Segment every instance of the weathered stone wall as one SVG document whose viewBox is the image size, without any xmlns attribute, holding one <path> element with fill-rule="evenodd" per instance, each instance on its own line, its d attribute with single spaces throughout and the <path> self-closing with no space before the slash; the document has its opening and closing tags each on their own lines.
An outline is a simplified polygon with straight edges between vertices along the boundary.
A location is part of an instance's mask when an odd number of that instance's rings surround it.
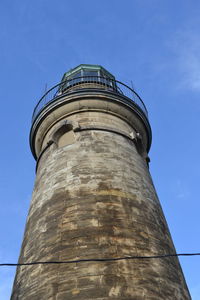
<svg viewBox="0 0 200 300">
<path fill-rule="evenodd" d="M 94 112 L 86 112 L 72 115 L 68 120 L 78 122 L 81 130 L 73 132 L 74 137 L 72 144 L 66 145 L 53 143 L 44 151 L 39 160 L 36 180 L 19 262 L 44 261 L 60 261 L 91 258 L 107 258 L 134 255 L 152 255 L 174 253 L 174 248 L 163 213 L 158 200 L 145 159 L 139 154 L 133 141 L 123 135 L 113 132 L 85 128 L 89 125 L 116 128 L 129 134 L 134 130 L 125 122 L 112 115 Z M 27 266 L 18 268 L 11 299 L 30 300 L 58 300 L 85 299 L 104 300 L 108 299 L 133 300 L 186 300 L 191 299 L 177 258 L 172 258 L 160 259 L 127 260 L 112 262 L 84 262 L 73 264 Z M 43 148 L 51 138 L 60 124 L 56 123 L 45 135 Z"/>
</svg>

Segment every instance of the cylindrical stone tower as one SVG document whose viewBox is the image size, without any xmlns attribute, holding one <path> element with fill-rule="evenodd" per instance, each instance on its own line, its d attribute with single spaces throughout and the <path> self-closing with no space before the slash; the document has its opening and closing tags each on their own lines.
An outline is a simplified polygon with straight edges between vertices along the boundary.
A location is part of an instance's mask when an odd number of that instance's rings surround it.
<svg viewBox="0 0 200 300">
<path fill-rule="evenodd" d="M 19 262 L 56 261 L 65 261 L 102 258 L 112 258 L 132 256 L 150 256 L 176 253 L 148 168 L 148 153 L 151 143 L 151 131 L 145 106 L 141 99 L 132 89 L 115 79 L 113 75 L 99 65 L 81 65 L 64 74 L 62 81 L 46 93 L 39 102 L 34 111 L 30 136 L 30 147 L 37 162 L 36 169 L 36 180 L 21 251 Z M 69 264 L 54 264 L 23 266 L 18 267 L 11 297 L 12 300 L 58 300 L 85 299 L 104 300 L 108 299 L 123 300 L 187 300 L 191 299 L 177 257 L 95 262 L 80 262 Z"/>
</svg>

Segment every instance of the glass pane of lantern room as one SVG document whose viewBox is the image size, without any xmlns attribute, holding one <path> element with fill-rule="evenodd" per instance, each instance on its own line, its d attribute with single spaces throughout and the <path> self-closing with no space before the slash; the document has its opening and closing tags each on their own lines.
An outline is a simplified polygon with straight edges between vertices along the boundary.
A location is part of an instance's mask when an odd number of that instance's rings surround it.
<svg viewBox="0 0 200 300">
<path fill-rule="evenodd" d="M 80 79 L 81 75 L 81 72 L 80 72 L 73 74 L 71 78 L 72 79 L 74 80 L 72 80 L 70 85 L 73 84 L 77 84 L 75 83 L 81 82 L 81 77 Z"/>
<path fill-rule="evenodd" d="M 108 75 L 106 74 L 101 70 L 100 73 L 100 78 L 101 76 L 100 81 L 101 82 L 107 85 L 110 85 L 111 80 L 110 82 Z"/>
<path fill-rule="evenodd" d="M 98 71 L 90 71 L 84 70 L 83 72 L 84 80 L 89 81 L 98 81 Z"/>
<path fill-rule="evenodd" d="M 79 73 L 72 74 L 71 76 L 66 77 L 65 81 L 66 79 L 66 83 L 62 86 L 62 91 L 63 91 L 67 88 L 79 82 L 81 82 L 81 78 L 77 78 L 77 77 L 81 77 L 81 72 L 77 72 Z"/>
</svg>

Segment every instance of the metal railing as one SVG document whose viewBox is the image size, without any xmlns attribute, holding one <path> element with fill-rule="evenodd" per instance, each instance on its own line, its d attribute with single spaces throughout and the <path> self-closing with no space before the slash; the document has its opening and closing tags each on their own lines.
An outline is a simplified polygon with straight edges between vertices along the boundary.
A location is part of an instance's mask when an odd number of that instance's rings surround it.
<svg viewBox="0 0 200 300">
<path fill-rule="evenodd" d="M 82 90 L 86 88 L 99 88 L 99 89 L 115 93 L 127 97 L 133 101 L 143 112 L 148 119 L 148 113 L 146 107 L 144 103 L 140 97 L 135 91 L 125 84 L 119 81 L 109 78 L 98 76 L 81 76 L 83 77 L 78 77 L 70 79 L 65 80 L 57 84 L 47 91 L 42 97 L 37 104 L 33 112 L 32 119 L 32 123 L 33 123 L 41 111 L 52 102 L 55 102 L 59 98 L 64 95 L 65 95 L 74 91 L 78 91 Z"/>
</svg>

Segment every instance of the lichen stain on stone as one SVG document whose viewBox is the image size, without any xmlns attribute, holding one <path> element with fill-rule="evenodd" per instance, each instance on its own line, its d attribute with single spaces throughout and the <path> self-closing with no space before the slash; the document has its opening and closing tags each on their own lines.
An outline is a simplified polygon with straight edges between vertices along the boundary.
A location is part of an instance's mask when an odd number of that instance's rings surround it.
<svg viewBox="0 0 200 300">
<path fill-rule="evenodd" d="M 109 297 L 110 297 L 114 296 L 112 297 L 117 296 L 120 294 L 121 287 L 119 286 L 115 286 L 111 288 L 109 292 Z"/>
<path fill-rule="evenodd" d="M 128 193 L 115 189 L 108 189 L 106 190 L 100 190 L 96 191 L 96 195 L 101 195 L 116 196 L 120 197 L 127 198 L 131 199 L 136 200 L 136 195 Z"/>
<path fill-rule="evenodd" d="M 80 293 L 80 290 L 76 289 L 73 289 L 71 292 L 72 295 L 76 295 Z"/>
<path fill-rule="evenodd" d="M 93 227 L 98 227 L 99 223 L 98 225 L 98 220 L 96 219 L 91 219 L 90 222 Z"/>
</svg>

